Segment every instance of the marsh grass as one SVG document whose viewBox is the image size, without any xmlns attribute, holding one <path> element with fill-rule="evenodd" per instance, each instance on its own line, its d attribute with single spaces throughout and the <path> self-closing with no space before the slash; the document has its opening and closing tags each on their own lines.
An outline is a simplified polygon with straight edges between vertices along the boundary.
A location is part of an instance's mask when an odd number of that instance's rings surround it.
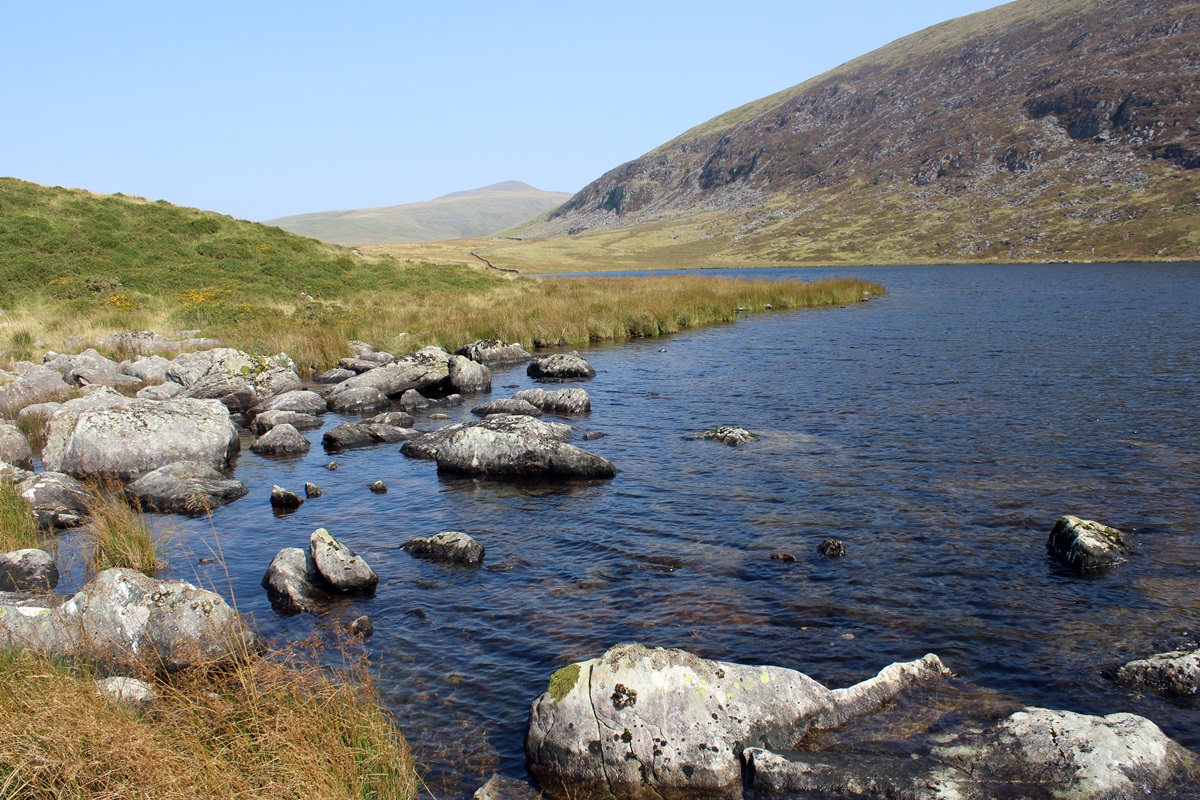
<svg viewBox="0 0 1200 800">
<path fill-rule="evenodd" d="M 42 547 L 38 525 L 29 505 L 20 495 L 15 486 L 7 481 L 0 479 L 0 552 L 10 552 L 16 550 Z"/>
<path fill-rule="evenodd" d="M 115 567 L 125 567 L 149 574 L 153 573 L 165 565 L 157 542 L 141 510 L 128 504 L 117 488 L 102 484 L 91 487 L 88 509 L 90 519 L 86 531 L 88 546 L 85 552 L 85 563 L 92 573 Z"/>
<path fill-rule="evenodd" d="M 38 800 L 67 799 L 260 797 L 329 800 L 352 798 L 412 800 L 419 782 L 406 743 L 380 702 L 370 671 L 361 655 L 344 650 L 341 666 L 330 666 L 313 641 L 301 645 L 263 655 L 249 654 L 235 664 L 164 675 L 151 673 L 138 676 L 152 685 L 157 698 L 150 710 L 138 710 L 112 703 L 97 692 L 96 675 L 83 661 L 68 664 L 25 653 L 0 652 L 0 796 Z"/>
</svg>

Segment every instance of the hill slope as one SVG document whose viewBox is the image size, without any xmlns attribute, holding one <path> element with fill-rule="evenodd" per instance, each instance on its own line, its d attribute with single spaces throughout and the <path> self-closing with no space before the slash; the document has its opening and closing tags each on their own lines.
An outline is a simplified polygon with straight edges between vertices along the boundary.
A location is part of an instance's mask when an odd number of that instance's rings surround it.
<svg viewBox="0 0 1200 800">
<path fill-rule="evenodd" d="M 491 235 L 528 220 L 560 205 L 572 196 L 566 193 L 545 192 L 518 181 L 508 181 L 469 191 L 457 192 L 425 202 L 374 208 L 321 212 L 279 218 L 265 223 L 299 234 L 342 245 L 372 245 L 396 242 L 434 241 Z"/>
<path fill-rule="evenodd" d="M 529 237 L 621 232 L 623 246 L 643 237 L 647 248 L 689 248 L 711 260 L 819 262 L 1183 258 L 1200 258 L 1200 169 L 1200 3 L 1177 0 L 1020 0 L 914 34 L 790 89 L 726 113 L 596 180 L 555 211 L 518 230 Z"/>
</svg>

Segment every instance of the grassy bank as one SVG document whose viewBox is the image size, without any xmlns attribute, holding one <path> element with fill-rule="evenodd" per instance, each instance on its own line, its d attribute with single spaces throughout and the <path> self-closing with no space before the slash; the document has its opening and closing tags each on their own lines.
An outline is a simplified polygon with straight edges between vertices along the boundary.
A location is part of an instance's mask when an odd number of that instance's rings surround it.
<svg viewBox="0 0 1200 800">
<path fill-rule="evenodd" d="M 151 709 L 139 710 L 114 703 L 98 693 L 95 674 L 80 664 L 70 665 L 31 655 L 0 651 L 0 797 L 79 799 L 235 797 L 412 800 L 419 782 L 406 744 L 380 703 L 368 673 L 357 666 L 334 669 L 322 666 L 316 656 L 294 649 L 248 659 L 239 665 L 218 670 L 199 669 L 169 677 L 143 676 L 153 686 L 157 700 Z"/>
</svg>

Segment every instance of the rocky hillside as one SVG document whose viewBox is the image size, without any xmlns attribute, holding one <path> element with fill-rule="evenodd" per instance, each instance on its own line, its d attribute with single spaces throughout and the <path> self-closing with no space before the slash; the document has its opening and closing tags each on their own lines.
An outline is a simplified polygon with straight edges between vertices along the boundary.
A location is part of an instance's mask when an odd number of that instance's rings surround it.
<svg viewBox="0 0 1200 800">
<path fill-rule="evenodd" d="M 294 233 L 348 246 L 444 240 L 492 235 L 512 226 L 526 221 L 560 205 L 571 197 L 568 193 L 545 192 L 518 181 L 507 181 L 473 190 L 453 193 L 425 202 L 374 208 L 321 212 L 285 217 L 265 222 Z"/>
<path fill-rule="evenodd" d="M 544 237 L 643 227 L 656 230 L 656 247 L 665 239 L 746 259 L 831 262 L 912 261 L 948 259 L 1041 260 L 1057 258 L 1200 258 L 1200 4 L 1183 0 L 1020 0 L 919 32 L 790 89 L 727 113 L 604 175 L 523 233 Z"/>
</svg>

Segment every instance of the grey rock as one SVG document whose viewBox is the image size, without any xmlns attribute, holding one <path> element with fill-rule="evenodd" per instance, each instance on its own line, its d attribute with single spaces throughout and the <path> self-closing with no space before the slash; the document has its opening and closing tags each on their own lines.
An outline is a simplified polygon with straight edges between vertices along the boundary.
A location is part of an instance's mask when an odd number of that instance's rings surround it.
<svg viewBox="0 0 1200 800">
<path fill-rule="evenodd" d="M 1154 655 L 1126 663 L 1117 672 L 1117 681 L 1124 686 L 1147 689 L 1174 698 L 1190 698 L 1200 695 L 1200 649 L 1189 651 L 1175 651 Z"/>
<path fill-rule="evenodd" d="M 21 497 L 28 502 L 40 527 L 46 530 L 76 527 L 87 522 L 89 514 L 88 509 L 90 494 L 86 486 L 74 478 L 61 472 L 45 472 L 32 475 L 16 486 Z"/>
<path fill-rule="evenodd" d="M 162 383 L 167 380 L 166 373 L 172 362 L 161 356 L 138 356 L 135 360 L 123 362 L 119 365 L 120 371 L 124 374 L 148 383 Z"/>
<path fill-rule="evenodd" d="M 113 676 L 103 679 L 97 680 L 96 685 L 99 692 L 112 703 L 137 709 L 149 709 L 155 704 L 157 697 L 152 687 L 143 681 L 134 678 L 122 676 Z"/>
<path fill-rule="evenodd" d="M 322 443 L 325 449 L 330 452 L 382 443 L 393 443 L 407 440 L 420 434 L 410 428 L 400 428 L 392 425 L 351 423 L 345 423 L 327 431 L 323 434 Z"/>
<path fill-rule="evenodd" d="M 397 405 L 407 413 L 411 413 L 431 407 L 433 403 L 414 389 L 411 389 L 404 392 L 397 402 Z"/>
<path fill-rule="evenodd" d="M 572 430 L 569 425 L 553 422 L 546 422 L 536 418 L 522 415 L 495 415 L 483 420 L 453 424 L 412 437 L 401 447 L 401 453 L 412 458 L 435 460 L 440 449 L 451 436 L 458 432 L 471 427 L 479 427 L 489 430 L 515 434 L 520 436 L 538 440 L 547 439 L 563 443 L 570 439 Z"/>
<path fill-rule="evenodd" d="M 402 356 L 393 363 L 373 369 L 334 385 L 326 395 L 330 409 L 337 410 L 340 397 L 347 392 L 364 387 L 371 388 L 388 397 L 398 396 L 409 390 L 432 389 L 441 385 L 447 379 L 449 354 L 439 348 L 426 348 L 420 351 Z"/>
<path fill-rule="evenodd" d="M 459 350 L 458 354 L 479 363 L 491 366 L 502 364 L 510 364 L 523 363 L 531 360 L 532 356 L 518 343 L 506 343 L 498 339 L 485 339 L 466 345 Z"/>
<path fill-rule="evenodd" d="M 126 486 L 124 490 L 127 498 L 144 509 L 164 513 L 174 513 L 192 515 L 202 515 L 225 503 L 231 502 L 248 494 L 248 489 L 243 483 L 228 477 L 207 464 L 185 461 L 166 465 L 149 473 Z"/>
<path fill-rule="evenodd" d="M 548 439 L 542 439 L 476 426 L 461 430 L 449 436 L 437 451 L 438 472 L 468 475 L 517 478 L 613 478 L 617 473 L 615 466 L 604 458 L 572 445 Z"/>
<path fill-rule="evenodd" d="M 798 560 L 794 555 L 786 552 L 778 552 L 772 554 L 770 557 L 771 560 L 777 560 L 786 563 L 794 563 Z"/>
<path fill-rule="evenodd" d="M 79 654 L 107 663 L 147 662 L 169 669 L 182 669 L 199 663 L 212 664 L 242 656 L 255 645 L 255 638 L 232 608 L 218 595 L 183 581 L 153 579 L 133 570 L 119 568 L 102 571 L 60 606 L 0 605 L 0 637 L 8 646 L 62 658 Z"/>
<path fill-rule="evenodd" d="M 337 471 L 340 467 L 339 463 L 335 461 L 331 461 L 324 467 L 329 471 Z"/>
<path fill-rule="evenodd" d="M 540 417 L 542 413 L 541 409 L 522 399 L 516 397 L 494 400 L 471 408 L 472 413 L 479 416 L 487 416 L 493 414 L 517 414 L 535 417 Z"/>
<path fill-rule="evenodd" d="M 331 385 L 340 383 L 350 378 L 354 377 L 357 373 L 351 370 L 345 369 L 339 367 L 328 370 L 322 373 L 313 379 L 315 383 Z"/>
<path fill-rule="evenodd" d="M 30 405 L 22 409 L 18 412 L 18 419 L 24 420 L 28 419 L 39 418 L 44 419 L 50 416 L 62 407 L 62 403 L 56 402 L 48 402 Z"/>
<path fill-rule="evenodd" d="M 328 406 L 331 411 L 341 412 L 367 411 L 389 407 L 391 403 L 387 396 L 377 388 L 368 386 L 352 387 L 340 392 L 327 395 Z"/>
<path fill-rule="evenodd" d="M 359 340 L 352 340 L 347 344 L 356 357 L 361 357 L 375 353 L 375 349 L 373 345 Z"/>
<path fill-rule="evenodd" d="M 347 627 L 347 632 L 352 635 L 365 639 L 369 638 L 375 633 L 375 627 L 370 616 L 366 615 L 361 615 L 353 620 Z"/>
<path fill-rule="evenodd" d="M 44 550 L 29 548 L 0 554 L 0 592 L 50 592 L 58 585 L 59 573 L 53 556 Z"/>
<path fill-rule="evenodd" d="M 292 390 L 268 398 L 251 409 L 249 413 L 254 416 L 270 411 L 282 411 L 299 413 L 309 415 L 320 415 L 327 412 L 327 402 L 322 396 L 315 392 L 307 390 Z"/>
<path fill-rule="evenodd" d="M 693 441 L 699 440 L 716 441 L 733 447 L 752 442 L 757 441 L 757 436 L 746 429 L 734 426 L 721 426 L 705 431 L 696 433 L 684 438 Z"/>
<path fill-rule="evenodd" d="M 527 783 L 503 777 L 498 774 L 493 774 L 488 781 L 478 788 L 472 795 L 472 800 L 541 800 L 542 795 L 534 788 Z"/>
<path fill-rule="evenodd" d="M 328 585 L 338 592 L 369 592 L 374 590 L 378 582 L 378 576 L 355 551 L 338 540 L 323 527 L 311 533 L 309 549 L 312 561 L 318 573 Z"/>
<path fill-rule="evenodd" d="M 136 395 L 139 399 L 158 400 L 165 400 L 180 396 L 186 390 L 181 385 L 170 382 L 162 384 L 147 386 L 139 390 Z"/>
<path fill-rule="evenodd" d="M 412 415 L 402 411 L 396 412 L 387 412 L 379 414 L 367 420 L 367 424 L 393 426 L 391 427 L 411 428 L 414 424 L 414 419 Z"/>
<path fill-rule="evenodd" d="M 0 459 L 0 479 L 10 484 L 16 485 L 32 477 L 34 473 Z"/>
<path fill-rule="evenodd" d="M 817 550 L 819 554 L 828 558 L 837 558 L 844 557 L 846 554 L 844 543 L 838 540 L 827 539 L 821 542 L 818 546 Z"/>
<path fill-rule="evenodd" d="M 250 428 L 257 435 L 262 435 L 281 424 L 288 424 L 298 430 L 313 430 L 321 428 L 324 422 L 318 417 L 310 414 L 287 411 L 271 410 L 254 416 Z"/>
<path fill-rule="evenodd" d="M 1057 520 L 1047 540 L 1047 551 L 1065 566 L 1080 575 L 1108 569 L 1124 562 L 1127 551 L 1121 531 L 1095 522 L 1068 515 Z"/>
<path fill-rule="evenodd" d="M 534 358 L 527 369 L 527 374 L 539 381 L 557 381 L 579 379 L 589 379 L 595 376 L 595 369 L 576 350 L 569 353 L 560 353 Z"/>
<path fill-rule="evenodd" d="M 368 488 L 374 493 L 379 494 L 387 493 L 388 489 L 386 485 L 381 481 L 378 480 L 370 484 Z"/>
<path fill-rule="evenodd" d="M 485 365 L 474 361 L 462 355 L 454 355 L 448 361 L 448 384 L 456 393 L 469 394 L 490 391 L 492 386 L 492 375 L 490 369 Z"/>
<path fill-rule="evenodd" d="M 343 358 L 338 361 L 338 369 L 349 371 L 357 375 L 377 368 L 384 365 L 376 361 L 356 357 L 354 358 Z"/>
<path fill-rule="evenodd" d="M 739 792 L 742 777 L 741 750 L 750 745 L 788 749 L 811 729 L 830 729 L 873 713 L 915 685 L 941 680 L 949 673 L 936 656 L 891 665 L 871 679 L 845 689 L 831 690 L 798 671 L 768 666 L 751 666 L 705 660 L 684 651 L 627 644 L 612 648 L 601 657 L 562 668 L 551 678 L 549 689 L 532 704 L 526 743 L 528 769 L 541 785 L 565 785 L 584 792 L 604 785 L 615 796 L 670 795 L 680 792 Z"/>
<path fill-rule="evenodd" d="M 461 532 L 449 531 L 437 534 L 433 537 L 415 538 L 406 543 L 402 548 L 415 557 L 442 562 L 449 562 L 475 566 L 482 563 L 486 549 L 470 536 Z"/>
<path fill-rule="evenodd" d="M 71 392 L 71 387 L 63 378 L 60 372 L 42 365 L 38 365 L 19 374 L 0 373 L 0 411 L 22 408 L 31 404 L 53 399 L 62 399 Z"/>
<path fill-rule="evenodd" d="M 321 489 L 315 484 L 310 482 L 305 482 L 305 496 L 310 499 L 314 498 L 321 497 L 323 493 Z"/>
<path fill-rule="evenodd" d="M 307 452 L 311 446 L 307 439 L 289 423 L 282 423 L 273 427 L 259 438 L 251 447 L 252 451 L 260 455 L 294 455 Z"/>
<path fill-rule="evenodd" d="M 24 435 L 16 424 L 7 420 L 0 419 L 0 460 L 28 470 L 33 468 L 33 451 Z"/>
<path fill-rule="evenodd" d="M 301 548 L 284 548 L 277 553 L 263 577 L 262 584 L 274 609 L 280 614 L 319 613 L 332 597 L 319 584 L 321 579 L 310 554 Z"/>
<path fill-rule="evenodd" d="M 284 511 L 289 511 L 297 509 L 303 504 L 304 500 L 295 493 L 277 485 L 273 485 L 270 498 L 273 508 Z"/>
<path fill-rule="evenodd" d="M 566 388 L 555 390 L 549 390 L 538 388 L 534 388 L 517 392 L 512 398 L 523 400 L 547 413 L 563 415 L 586 413 L 591 411 L 591 405 L 590 398 L 586 391 L 580 388 Z"/>
</svg>

